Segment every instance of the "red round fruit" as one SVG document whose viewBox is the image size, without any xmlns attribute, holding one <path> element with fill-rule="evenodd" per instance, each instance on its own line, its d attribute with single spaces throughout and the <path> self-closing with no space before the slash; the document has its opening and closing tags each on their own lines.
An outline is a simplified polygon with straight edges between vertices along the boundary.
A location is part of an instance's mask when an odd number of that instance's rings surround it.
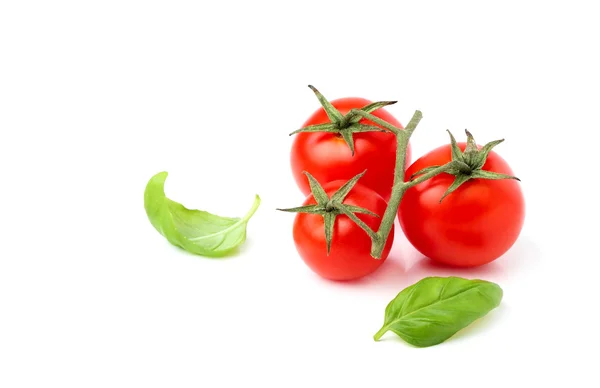
<svg viewBox="0 0 600 388">
<path fill-rule="evenodd" d="M 293 229 L 293 236 L 296 248 L 303 261 L 316 273 L 325 278 L 333 280 L 350 280 L 357 279 L 372 273 L 380 267 L 388 256 L 393 243 L 394 229 L 392 228 L 380 259 L 376 259 L 371 256 L 371 240 L 367 233 L 346 216 L 342 214 L 337 216 L 334 225 L 330 252 L 327 256 L 327 251 L 323 215 L 299 213 L 295 217 Z M 342 203 L 359 206 L 376 213 L 379 217 L 363 214 L 355 214 L 373 230 L 377 232 L 382 217 L 387 206 L 386 201 L 374 191 L 357 183 Z M 331 197 L 346 181 L 337 180 L 323 185 L 325 192 Z M 303 205 L 317 204 L 311 193 L 306 199 Z"/>
<path fill-rule="evenodd" d="M 493 180 L 476 178 L 468 181 L 446 197 L 440 204 L 440 199 L 454 180 L 454 175 L 444 173 L 407 190 L 401 202 L 398 213 L 400 224 L 409 242 L 423 255 L 437 262 L 453 266 L 472 267 L 488 263 L 502 256 L 516 241 L 524 224 L 525 202 L 519 182 L 512 179 Z M 452 160 L 450 145 L 445 145 L 433 150 L 417 160 L 406 170 L 405 179 L 428 166 L 442 165 Z M 492 150 L 482 170 L 514 175 L 507 162 Z M 464 151 L 466 143 L 458 143 L 460 149 Z"/>
<path fill-rule="evenodd" d="M 390 132 L 365 132 L 353 134 L 355 149 L 354 157 L 349 147 L 341 136 L 335 133 L 317 132 L 302 132 L 295 135 L 291 153 L 291 165 L 293 174 L 297 184 L 305 196 L 311 192 L 303 171 L 308 171 L 322 184 L 336 180 L 348 180 L 367 169 L 366 173 L 361 179 L 361 184 L 371 188 L 377 192 L 387 201 L 391 193 L 394 172 L 396 153 L 396 137 Z M 372 102 L 366 99 L 353 97 L 339 99 L 331 101 L 332 105 L 344 115 L 354 108 L 360 109 Z M 322 106 L 310 116 L 302 127 L 330 122 Z M 404 128 L 386 109 L 381 108 L 371 113 L 398 128 Z M 406 166 L 411 162 L 411 149 L 409 144 L 406 155 Z M 367 120 L 362 119 L 361 123 L 378 126 Z"/>
</svg>

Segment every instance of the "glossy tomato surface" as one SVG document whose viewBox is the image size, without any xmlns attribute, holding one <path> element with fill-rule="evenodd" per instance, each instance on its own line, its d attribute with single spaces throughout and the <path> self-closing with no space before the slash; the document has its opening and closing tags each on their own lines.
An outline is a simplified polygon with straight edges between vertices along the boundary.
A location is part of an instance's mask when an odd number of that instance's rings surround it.
<svg viewBox="0 0 600 388">
<path fill-rule="evenodd" d="M 337 215 L 334 226 L 330 255 L 327 254 L 323 215 L 299 213 L 295 217 L 293 229 L 293 236 L 296 248 L 303 261 L 316 273 L 325 278 L 333 280 L 350 280 L 357 279 L 372 273 L 382 265 L 388 256 L 393 243 L 394 229 L 392 228 L 384 249 L 381 259 L 375 259 L 370 255 L 371 247 L 371 239 L 366 233 L 345 215 Z M 343 203 L 367 208 L 381 217 L 362 214 L 356 214 L 362 220 L 373 230 L 377 231 L 387 204 L 385 200 L 374 191 L 358 183 L 347 196 Z M 335 181 L 323 186 L 330 198 L 346 181 Z M 314 198 L 311 193 L 306 199 L 303 205 L 316 204 Z"/>
<path fill-rule="evenodd" d="M 440 202 L 442 196 L 454 180 L 454 176 L 447 174 L 441 174 L 408 190 L 403 198 L 398 212 L 400 224 L 407 238 L 414 247 L 425 256 L 437 262 L 453 266 L 470 267 L 486 264 L 500 257 L 515 243 L 522 229 L 525 213 L 525 203 L 519 181 L 509 179 L 499 180 L 473 179 L 468 181 Z M 433 150 L 413 163 L 406 172 L 406 178 L 428 166 L 445 164 L 451 160 L 451 150 L 449 144 Z M 482 170 L 514 175 L 508 163 L 492 150 Z M 464 150 L 466 143 L 459 143 L 459 147 Z"/>
<path fill-rule="evenodd" d="M 361 179 L 361 184 L 370 187 L 379 193 L 387 201 L 390 197 L 395 164 L 396 138 L 391 132 L 366 132 L 353 134 L 355 147 L 355 153 L 353 157 L 350 149 L 341 136 L 330 133 L 315 133 L 296 133 L 291 152 L 291 165 L 293 174 L 298 186 L 306 196 L 311 192 L 303 171 L 309 172 L 322 184 L 336 180 L 348 180 L 365 170 L 368 172 Z M 354 108 L 362 108 L 372 102 L 363 98 L 341 98 L 330 102 L 344 115 Z M 323 108 L 319 108 L 301 127 L 331 122 Z M 375 111 L 372 114 L 399 128 L 404 128 L 389 112 L 382 108 Z M 408 167 L 411 159 L 411 149 L 409 144 L 406 157 Z M 362 119 L 361 123 L 376 125 L 369 121 Z"/>
</svg>

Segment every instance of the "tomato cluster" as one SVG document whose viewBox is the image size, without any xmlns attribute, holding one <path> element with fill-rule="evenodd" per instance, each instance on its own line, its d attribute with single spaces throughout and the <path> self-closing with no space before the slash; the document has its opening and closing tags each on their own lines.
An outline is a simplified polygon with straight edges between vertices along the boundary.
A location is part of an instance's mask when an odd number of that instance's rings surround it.
<svg viewBox="0 0 600 388">
<path fill-rule="evenodd" d="M 377 232 L 392 194 L 397 154 L 397 137 L 381 125 L 363 118 L 353 126 L 340 118 L 355 110 L 369 107 L 372 102 L 362 98 L 342 98 L 328 102 L 313 88 L 323 106 L 315 111 L 302 126 L 308 130 L 296 133 L 291 150 L 291 169 L 300 190 L 307 196 L 300 212 L 296 216 L 293 229 L 294 241 L 300 256 L 313 271 L 325 278 L 337 280 L 353 280 L 367 275 L 378 269 L 388 256 L 394 239 L 393 225 L 382 253 L 377 259 L 372 256 L 372 236 L 365 232 L 365 226 Z M 513 172 L 507 162 L 489 148 L 482 152 L 467 131 L 472 143 L 469 150 L 467 143 L 455 143 L 441 146 L 427 153 L 411 164 L 411 150 L 408 144 L 404 153 L 407 168 L 404 177 L 405 183 L 422 173 L 455 160 L 459 149 L 466 155 L 462 160 L 465 167 L 462 171 L 447 170 L 407 189 L 398 207 L 397 216 L 400 225 L 409 242 L 423 255 L 437 262 L 453 266 L 468 267 L 483 265 L 500 257 L 514 244 L 522 228 L 525 208 L 523 195 L 517 179 L 501 179 L 505 177 L 513 178 Z M 399 129 L 403 129 L 399 121 L 382 107 L 371 110 L 371 120 L 381 119 Z M 364 172 L 359 182 L 355 182 L 339 207 L 330 198 L 343 189 L 345 182 Z M 477 174 L 470 176 L 469 162 Z M 347 211 L 361 209 L 352 217 Z M 328 217 L 333 220 L 328 230 Z M 343 132 L 347 126 L 352 133 Z"/>
</svg>

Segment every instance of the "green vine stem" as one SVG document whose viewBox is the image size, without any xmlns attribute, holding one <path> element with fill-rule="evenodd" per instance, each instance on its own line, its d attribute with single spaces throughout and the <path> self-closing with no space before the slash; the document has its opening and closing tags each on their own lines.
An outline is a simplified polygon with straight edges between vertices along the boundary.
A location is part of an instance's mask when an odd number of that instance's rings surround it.
<svg viewBox="0 0 600 388">
<path fill-rule="evenodd" d="M 410 138 L 422 118 L 422 112 L 417 110 L 404 130 L 394 127 L 390 124 L 368 113 L 358 110 L 352 110 L 349 114 L 360 116 L 380 125 L 394 133 L 397 139 L 396 158 L 396 162 L 393 183 L 392 193 L 378 230 L 372 244 L 371 254 L 375 259 L 380 259 L 386 242 L 395 220 L 400 203 L 406 191 L 410 188 L 436 175 L 451 169 L 456 165 L 452 162 L 438 168 L 427 173 L 412 181 L 405 182 L 404 179 L 406 152 Z"/>
</svg>

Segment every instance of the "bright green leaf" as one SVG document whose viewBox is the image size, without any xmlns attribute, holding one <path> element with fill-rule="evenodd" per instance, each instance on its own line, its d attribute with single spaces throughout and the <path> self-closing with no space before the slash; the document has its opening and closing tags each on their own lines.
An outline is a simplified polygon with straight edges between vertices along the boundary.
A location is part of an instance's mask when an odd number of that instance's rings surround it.
<svg viewBox="0 0 600 388">
<path fill-rule="evenodd" d="M 418 347 L 425 347 L 439 344 L 446 340 L 499 305 L 503 295 L 503 291 L 497 284 L 482 280 L 472 280 L 456 277 L 427 277 L 403 290 L 386 306 L 384 325 L 374 336 L 375 340 L 379 340 L 387 331 L 392 331 L 407 342 Z"/>
<path fill-rule="evenodd" d="M 152 177 L 147 184 L 144 195 L 144 206 L 148 217 L 155 229 L 171 243 L 192 253 L 205 256 L 216 257 L 223 256 L 231 252 L 246 240 L 246 225 L 259 206 L 260 202 L 260 196 L 256 195 L 253 205 L 247 214 L 241 218 L 221 217 L 205 211 L 188 209 L 182 205 L 165 197 L 164 186 L 168 173 L 162 172 Z"/>
</svg>

